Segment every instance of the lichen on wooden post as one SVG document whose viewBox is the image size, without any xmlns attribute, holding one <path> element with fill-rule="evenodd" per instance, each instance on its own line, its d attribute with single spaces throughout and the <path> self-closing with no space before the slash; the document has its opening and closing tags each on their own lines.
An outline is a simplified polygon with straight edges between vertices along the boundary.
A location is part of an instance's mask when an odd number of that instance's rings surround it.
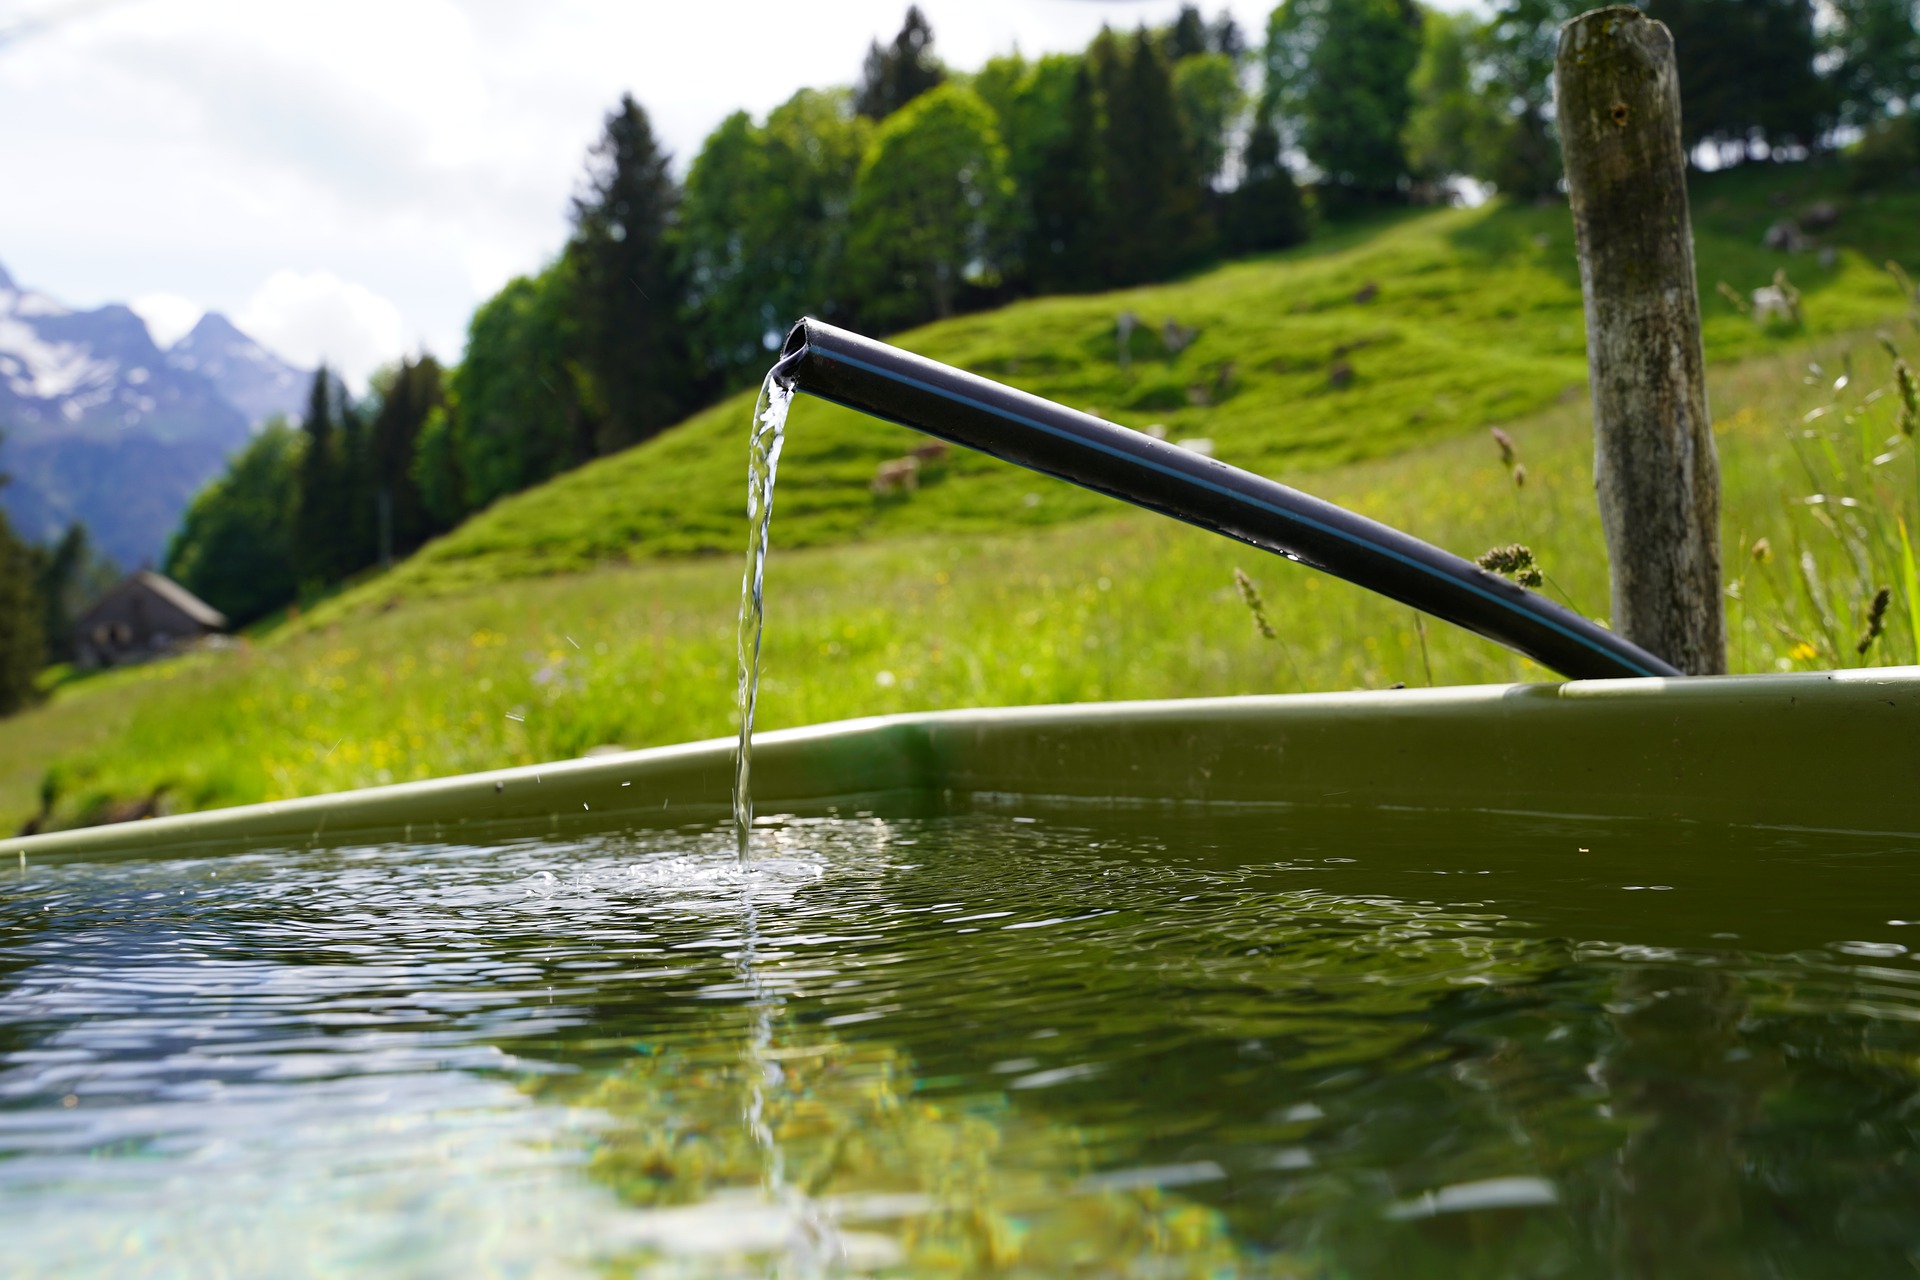
<svg viewBox="0 0 1920 1280">
<path fill-rule="evenodd" d="M 1595 435 L 1595 483 L 1611 564 L 1612 628 L 1692 675 L 1725 671 L 1725 629 L 1720 577 L 1718 467 L 1707 403 L 1680 116 L 1679 84 L 1671 33 L 1633 7 L 1611 7 L 1585 13 L 1560 28 L 1556 67 L 1557 118 L 1578 245 L 1585 308 Z"/>
</svg>

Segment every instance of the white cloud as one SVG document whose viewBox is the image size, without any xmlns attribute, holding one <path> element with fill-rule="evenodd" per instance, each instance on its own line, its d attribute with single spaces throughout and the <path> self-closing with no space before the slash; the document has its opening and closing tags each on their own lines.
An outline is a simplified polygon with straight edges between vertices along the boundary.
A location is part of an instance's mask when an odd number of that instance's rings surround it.
<svg viewBox="0 0 1920 1280">
<path fill-rule="evenodd" d="M 172 293 L 152 292 L 130 298 L 127 304 L 144 322 L 155 344 L 165 349 L 187 334 L 204 314 L 204 308 L 191 300 Z"/>
<path fill-rule="evenodd" d="M 310 367 L 324 362 L 337 371 L 357 390 L 364 387 L 367 375 L 378 366 L 405 353 L 401 313 L 391 302 L 358 283 L 348 282 L 328 271 L 305 273 L 283 270 L 275 272 L 238 310 L 232 319 L 241 330 L 295 363 Z"/>
<path fill-rule="evenodd" d="M 0 0 L 0 175 L 12 198 L 0 199 L 0 258 L 16 276 L 80 306 L 165 293 L 240 317 L 263 281 L 292 268 L 361 283 L 399 312 L 398 332 L 445 357 L 458 356 L 471 309 L 510 275 L 538 269 L 563 243 L 567 208 L 604 115 L 624 91 L 635 94 L 683 168 L 712 127 L 737 107 L 761 114 L 802 86 L 852 82 L 869 41 L 896 31 L 908 0 L 821 0 L 798 21 L 791 0 L 538 0 L 149 0 L 119 4 L 99 0 Z M 966 69 L 1016 46 L 1029 54 L 1083 46 L 1103 22 L 1122 27 L 1171 19 L 1180 0 L 922 0 L 943 58 Z M 1275 0 L 1225 0 L 1254 43 Z"/>
</svg>

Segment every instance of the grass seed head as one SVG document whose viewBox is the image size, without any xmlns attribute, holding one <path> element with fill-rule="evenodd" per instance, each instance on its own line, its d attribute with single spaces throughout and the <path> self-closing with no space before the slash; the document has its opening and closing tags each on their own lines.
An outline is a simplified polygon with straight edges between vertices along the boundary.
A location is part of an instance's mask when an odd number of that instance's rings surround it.
<svg viewBox="0 0 1920 1280">
<path fill-rule="evenodd" d="M 1516 451 L 1514 443 L 1510 435 L 1499 427 L 1491 427 L 1490 432 L 1495 441 L 1500 453 L 1502 465 L 1511 469 L 1515 464 L 1516 458 Z"/>
<path fill-rule="evenodd" d="M 1535 588 L 1543 583 L 1543 575 L 1537 565 L 1531 548 L 1516 543 L 1492 548 L 1476 559 L 1476 565 L 1486 571 L 1507 577 L 1522 587 Z"/>
<path fill-rule="evenodd" d="M 1271 640 L 1277 639 L 1277 633 L 1267 616 L 1263 600 L 1255 583 L 1237 566 L 1234 570 L 1235 586 L 1241 598 L 1250 611 L 1256 630 L 1265 638 Z"/>
<path fill-rule="evenodd" d="M 1869 606 L 1865 629 L 1856 646 L 1856 653 L 1864 656 L 1874 643 L 1883 633 L 1885 617 L 1891 598 L 1891 589 L 1882 585 L 1876 593 Z"/>
</svg>

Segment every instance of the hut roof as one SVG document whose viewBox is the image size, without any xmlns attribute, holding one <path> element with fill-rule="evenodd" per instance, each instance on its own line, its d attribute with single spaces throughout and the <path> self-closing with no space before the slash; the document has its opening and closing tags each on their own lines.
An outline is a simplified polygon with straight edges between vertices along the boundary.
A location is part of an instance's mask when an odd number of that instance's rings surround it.
<svg viewBox="0 0 1920 1280">
<path fill-rule="evenodd" d="M 176 582 L 165 576 L 149 570 L 140 570 L 129 575 L 109 591 L 77 620 L 77 625 L 84 630 L 94 614 L 112 601 L 131 591 L 144 590 L 157 596 L 197 623 L 211 630 L 223 630 L 228 626 L 225 616 Z"/>
</svg>

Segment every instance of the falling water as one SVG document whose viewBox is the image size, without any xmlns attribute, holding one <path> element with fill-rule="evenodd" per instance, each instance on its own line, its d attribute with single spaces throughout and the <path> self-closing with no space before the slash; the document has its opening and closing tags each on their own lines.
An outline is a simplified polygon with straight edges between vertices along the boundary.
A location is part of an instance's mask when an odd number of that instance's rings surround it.
<svg viewBox="0 0 1920 1280">
<path fill-rule="evenodd" d="M 750 788 L 751 740 L 759 679 L 759 658 L 763 621 L 763 585 L 777 468 L 793 391 L 768 374 L 755 407 L 750 444 L 748 487 L 749 546 L 743 582 L 737 634 L 739 739 L 736 758 L 733 806 L 738 854 L 742 864 L 749 860 L 752 807 Z"/>
</svg>

